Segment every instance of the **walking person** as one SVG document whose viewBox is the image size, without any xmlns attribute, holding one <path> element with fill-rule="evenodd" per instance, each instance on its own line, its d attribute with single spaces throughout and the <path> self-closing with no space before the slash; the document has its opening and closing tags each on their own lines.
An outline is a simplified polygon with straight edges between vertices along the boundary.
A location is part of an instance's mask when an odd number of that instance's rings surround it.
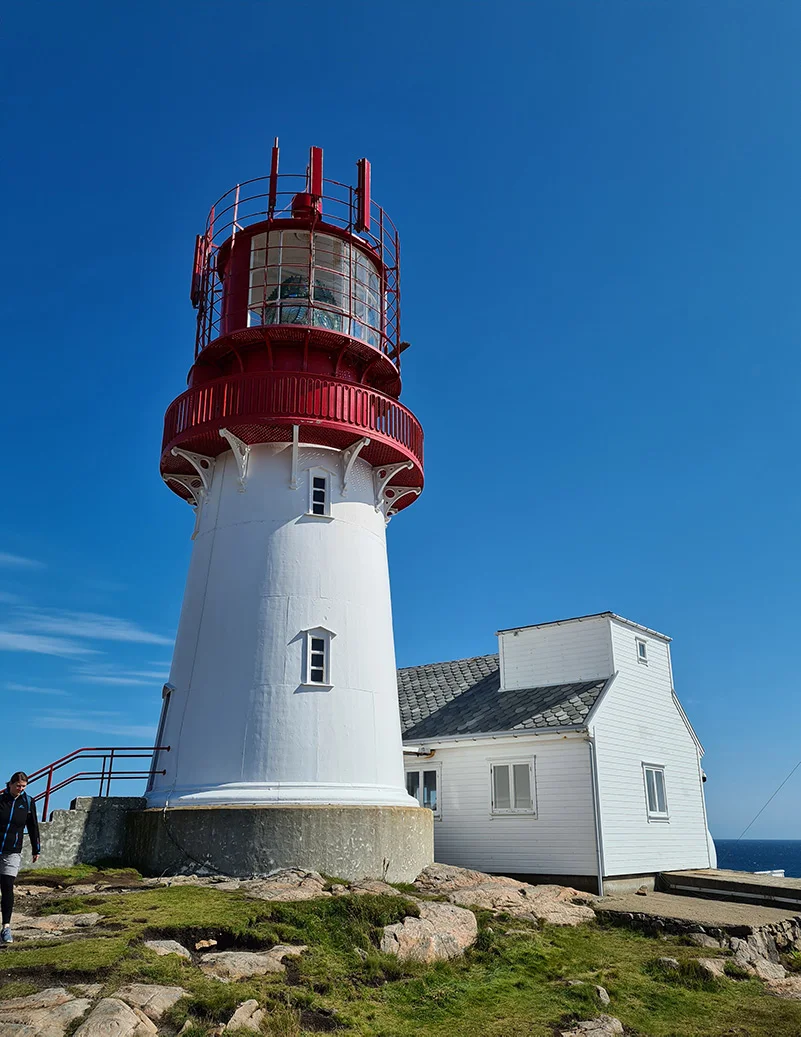
<svg viewBox="0 0 801 1037">
<path fill-rule="evenodd" d="M 14 903 L 14 883 L 20 867 L 24 832 L 27 827 L 34 863 L 40 855 L 40 839 L 35 804 L 25 791 L 29 778 L 22 770 L 13 774 L 0 796 L 0 861 L 0 912 L 2 916 L 2 927 L 0 931 L 0 943 L 9 944 L 14 941 L 10 927 Z"/>
</svg>

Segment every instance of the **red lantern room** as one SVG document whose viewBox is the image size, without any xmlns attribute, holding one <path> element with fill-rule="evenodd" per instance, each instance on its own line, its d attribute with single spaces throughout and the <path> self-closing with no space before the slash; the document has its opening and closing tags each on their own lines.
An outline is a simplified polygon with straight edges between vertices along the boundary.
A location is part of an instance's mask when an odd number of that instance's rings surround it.
<svg viewBox="0 0 801 1037">
<path fill-rule="evenodd" d="M 355 187 L 323 178 L 323 150 L 313 146 L 305 175 L 279 174 L 279 151 L 276 139 L 269 176 L 237 185 L 212 206 L 204 233 L 197 238 L 190 299 L 198 312 L 195 356 L 186 391 L 171 404 L 166 414 L 161 466 L 162 476 L 179 495 L 197 505 L 203 488 L 196 464 L 188 462 L 187 452 L 207 458 L 217 456 L 238 441 L 242 449 L 254 443 L 297 441 L 347 449 L 359 443 L 360 456 L 377 469 L 390 515 L 410 504 L 423 486 L 423 432 L 415 416 L 400 403 L 400 355 L 407 344 L 400 341 L 399 238 L 391 219 L 371 199 L 370 163 L 359 159 Z"/>
</svg>

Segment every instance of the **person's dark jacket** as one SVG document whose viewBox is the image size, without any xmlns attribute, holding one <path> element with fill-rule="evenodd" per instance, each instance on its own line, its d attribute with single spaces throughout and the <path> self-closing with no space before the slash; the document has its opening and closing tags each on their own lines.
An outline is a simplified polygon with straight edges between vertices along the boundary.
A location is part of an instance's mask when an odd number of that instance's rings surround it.
<svg viewBox="0 0 801 1037">
<path fill-rule="evenodd" d="M 22 849 L 24 831 L 27 827 L 33 854 L 40 854 L 40 836 L 34 800 L 25 792 L 20 793 L 16 798 L 12 797 L 7 786 L 0 795 L 0 854 L 20 853 Z"/>
</svg>

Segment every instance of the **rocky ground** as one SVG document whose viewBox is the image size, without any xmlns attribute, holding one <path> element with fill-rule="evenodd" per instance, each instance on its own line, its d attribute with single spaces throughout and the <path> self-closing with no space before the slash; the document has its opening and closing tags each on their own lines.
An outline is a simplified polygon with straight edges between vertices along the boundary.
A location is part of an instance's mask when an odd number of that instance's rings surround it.
<svg viewBox="0 0 801 1037">
<path fill-rule="evenodd" d="M 375 949 L 352 948 L 364 961 L 377 952 L 419 970 L 458 960 L 492 943 L 495 928 L 505 941 L 533 940 L 542 927 L 578 927 L 594 922 L 605 904 L 574 889 L 551 885 L 538 886 L 439 864 L 426 869 L 411 887 L 398 888 L 376 880 L 341 884 L 311 872 L 292 870 L 255 880 L 192 876 L 155 879 L 130 879 L 120 883 L 105 877 L 64 887 L 20 883 L 14 948 L 0 953 L 17 956 L 28 947 L 47 962 L 47 949 L 78 941 L 114 943 L 121 926 L 104 907 L 105 898 L 126 898 L 126 903 L 152 911 L 148 892 L 194 888 L 238 895 L 238 901 L 294 904 L 372 898 L 396 907 L 393 921 L 374 932 Z M 282 1029 L 276 1027 L 276 1001 L 235 995 L 255 979 L 285 983 L 310 950 L 311 943 L 275 942 L 270 946 L 237 946 L 189 931 L 187 939 L 149 938 L 142 927 L 140 979 L 160 970 L 147 962 L 165 960 L 177 977 L 195 975 L 231 990 L 220 1003 L 231 1006 L 222 1021 L 180 1012 L 196 995 L 177 982 L 114 982 L 105 966 L 101 982 L 78 982 L 66 971 L 68 982 L 48 985 L 33 992 L 0 999 L 0 1037 L 143 1037 L 158 1033 L 191 1037 L 234 1031 L 300 1035 L 303 1011 L 287 1009 Z M 719 925 L 705 927 L 690 919 L 684 937 L 694 950 L 689 957 L 656 957 L 647 969 L 664 983 L 707 986 L 716 991 L 741 978 L 756 977 L 777 997 L 801 1001 L 801 974 L 786 969 L 794 952 L 801 949 L 801 932 L 790 919 L 772 920 L 767 929 L 750 926 L 738 917 L 737 937 Z M 578 1000 L 597 1007 L 589 1016 L 552 1029 L 551 1033 L 580 1037 L 628 1033 L 618 1018 L 604 1011 L 612 1000 L 606 988 L 590 978 L 550 980 L 574 988 Z M 616 924 L 656 917 L 657 894 L 623 906 L 642 907 L 641 911 L 617 911 Z M 347 1028 L 345 1024 L 318 1012 L 309 1030 Z M 35 979 L 36 970 L 22 969 L 20 974 Z M 98 910 L 81 910 L 82 898 Z M 204 1005 L 214 1001 L 206 990 Z"/>
</svg>

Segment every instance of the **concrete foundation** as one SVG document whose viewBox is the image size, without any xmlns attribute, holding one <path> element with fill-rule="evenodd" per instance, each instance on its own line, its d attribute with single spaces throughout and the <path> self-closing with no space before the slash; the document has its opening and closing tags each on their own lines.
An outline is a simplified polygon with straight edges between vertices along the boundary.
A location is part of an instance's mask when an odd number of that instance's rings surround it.
<svg viewBox="0 0 801 1037">
<path fill-rule="evenodd" d="M 125 861 L 146 874 L 183 874 L 205 872 L 240 877 L 259 877 L 281 868 L 300 867 L 349 880 L 371 877 L 394 882 L 411 882 L 433 859 L 433 813 L 420 807 L 315 806 L 243 807 L 224 806 L 151 809 L 128 813 Z"/>
<path fill-rule="evenodd" d="M 133 811 L 141 811 L 147 803 L 142 797 L 80 797 L 73 800 L 69 810 L 58 809 L 53 811 L 49 820 L 40 821 L 42 853 L 37 863 L 32 864 L 29 838 L 25 834 L 21 868 L 41 868 L 68 867 L 78 864 L 92 864 L 102 861 L 123 863 L 127 815 Z"/>
</svg>

